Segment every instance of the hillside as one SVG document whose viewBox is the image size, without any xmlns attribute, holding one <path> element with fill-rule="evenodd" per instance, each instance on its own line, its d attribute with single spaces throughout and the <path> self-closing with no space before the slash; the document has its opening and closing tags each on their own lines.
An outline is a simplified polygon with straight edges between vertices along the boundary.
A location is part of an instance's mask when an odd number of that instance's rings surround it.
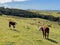
<svg viewBox="0 0 60 45">
<path fill-rule="evenodd" d="M 0 45 L 60 45 L 60 24 L 59 26 L 58 22 L 49 21 L 44 19 L 36 18 L 25 18 L 21 17 L 11 16 L 2 15 L 1 17 L 0 15 Z M 40 26 L 44 26 L 42 25 L 50 25 L 50 35 L 49 40 L 43 39 L 42 34 L 42 32 L 38 30 L 39 25 Z M 14 30 L 12 29 L 11 31 L 8 26 L 9 19 L 11 19 L 15 21 L 16 23 L 17 21 L 16 29 Z M 39 22 L 40 22 L 40 23 L 39 24 Z"/>
<path fill-rule="evenodd" d="M 29 11 L 41 14 L 46 15 L 48 15 L 56 17 L 60 17 L 60 10 L 29 10 Z"/>
<path fill-rule="evenodd" d="M 60 22 L 60 12 L 51 12 L 47 11 L 49 12 L 45 11 L 41 11 L 37 10 L 38 11 L 34 10 L 28 10 L 16 9 L 10 8 L 12 9 L 8 8 L 0 7 L 0 15 L 4 15 L 13 16 L 23 17 L 28 18 L 40 18 L 52 21 Z"/>
</svg>

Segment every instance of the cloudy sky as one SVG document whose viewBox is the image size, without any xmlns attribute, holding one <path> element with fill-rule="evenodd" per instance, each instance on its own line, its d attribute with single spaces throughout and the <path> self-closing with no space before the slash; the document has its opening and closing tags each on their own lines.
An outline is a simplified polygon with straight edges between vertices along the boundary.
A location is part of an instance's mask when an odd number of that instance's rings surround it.
<svg viewBox="0 0 60 45">
<path fill-rule="evenodd" d="M 6 7 L 13 8 L 26 9 L 30 9 L 43 10 L 60 10 L 60 6 L 59 3 L 60 5 L 60 0 L 0 0 L 0 8 L 1 6 Z"/>
</svg>

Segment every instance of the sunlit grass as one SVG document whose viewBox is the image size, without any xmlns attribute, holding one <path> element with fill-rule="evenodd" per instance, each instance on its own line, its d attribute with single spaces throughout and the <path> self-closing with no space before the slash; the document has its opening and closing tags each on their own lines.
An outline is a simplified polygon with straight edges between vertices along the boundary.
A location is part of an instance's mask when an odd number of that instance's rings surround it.
<svg viewBox="0 0 60 45">
<path fill-rule="evenodd" d="M 57 22 L 54 22 L 42 19 L 38 18 L 22 18 L 9 16 L 0 16 L 0 45 L 60 45 L 60 24 L 59 26 Z M 48 37 L 52 40 L 49 40 L 43 39 L 42 34 L 42 32 L 38 30 L 39 26 L 43 26 L 44 25 L 51 25 L 50 30 L 50 37 Z M 8 26 L 9 19 L 10 19 L 14 20 L 17 24 L 16 23 L 16 28 L 15 29 L 17 30 L 12 30 L 14 29 L 10 30 Z M 40 23 L 39 24 L 39 22 L 40 22 Z M 55 42 L 54 43 L 54 41 L 55 41 Z M 56 44 L 56 42 L 57 42 L 57 43 Z"/>
</svg>

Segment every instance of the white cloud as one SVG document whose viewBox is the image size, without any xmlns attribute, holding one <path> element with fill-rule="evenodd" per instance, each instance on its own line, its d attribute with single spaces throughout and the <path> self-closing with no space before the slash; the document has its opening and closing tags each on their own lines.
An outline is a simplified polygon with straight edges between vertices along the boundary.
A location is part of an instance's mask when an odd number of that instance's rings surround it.
<svg viewBox="0 0 60 45">
<path fill-rule="evenodd" d="M 3 3 L 12 2 L 12 0 L 0 0 L 0 3 Z"/>
<path fill-rule="evenodd" d="M 10 2 L 14 1 L 12 2 L 17 1 L 21 1 L 19 2 L 24 1 L 28 1 L 26 0 L 0 0 L 0 3 L 5 3 Z"/>
</svg>

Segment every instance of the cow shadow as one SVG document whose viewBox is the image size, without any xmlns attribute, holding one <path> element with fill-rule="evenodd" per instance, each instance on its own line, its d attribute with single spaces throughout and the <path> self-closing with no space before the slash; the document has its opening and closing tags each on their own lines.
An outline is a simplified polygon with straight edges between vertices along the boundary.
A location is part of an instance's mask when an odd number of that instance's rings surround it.
<svg viewBox="0 0 60 45">
<path fill-rule="evenodd" d="M 9 29 L 16 32 L 21 32 L 16 29 Z"/>
<path fill-rule="evenodd" d="M 46 39 L 49 41 L 57 44 L 58 42 L 52 39 L 48 38 Z"/>
</svg>

